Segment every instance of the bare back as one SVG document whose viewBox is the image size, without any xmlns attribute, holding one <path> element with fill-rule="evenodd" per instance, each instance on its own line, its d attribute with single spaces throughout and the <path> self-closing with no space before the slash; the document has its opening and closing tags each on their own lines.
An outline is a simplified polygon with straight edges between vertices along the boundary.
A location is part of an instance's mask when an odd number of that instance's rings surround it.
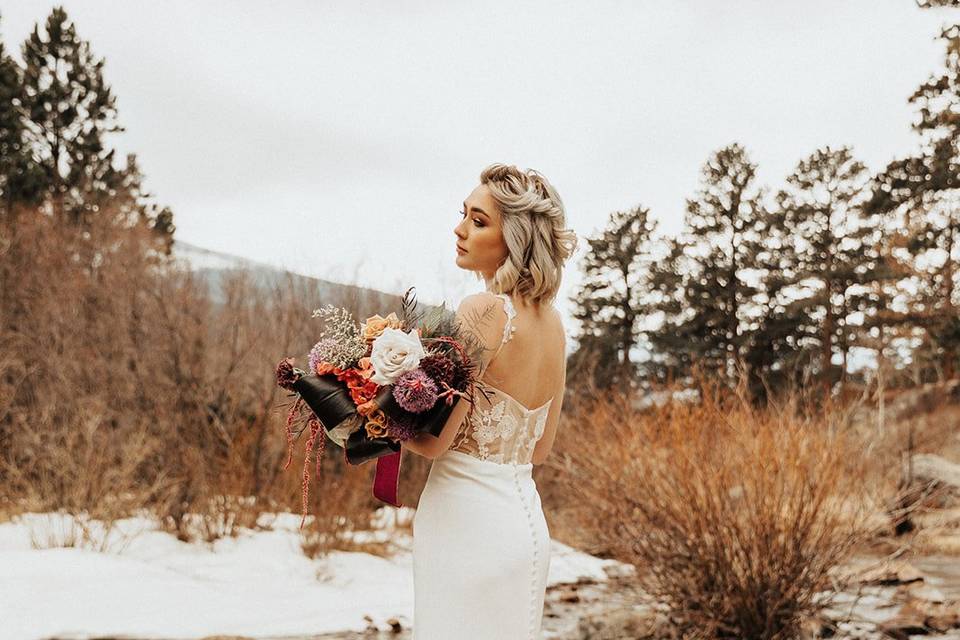
<svg viewBox="0 0 960 640">
<path fill-rule="evenodd" d="M 511 296 L 486 292 L 476 295 L 473 304 L 487 312 L 478 332 L 488 347 L 481 365 L 480 379 L 493 394 L 492 400 L 476 394 L 478 417 L 473 425 L 464 423 L 453 447 L 496 461 L 520 463 L 531 461 L 535 464 L 541 464 L 552 447 L 562 405 L 565 382 L 565 332 L 559 313 L 552 305 L 534 306 L 515 302 Z"/>
<path fill-rule="evenodd" d="M 512 302 L 516 315 L 510 322 L 512 335 L 485 367 L 481 379 L 507 393 L 529 409 L 539 407 L 555 396 L 563 373 L 564 359 L 564 332 L 559 313 L 552 305 L 537 308 L 532 306 L 524 307 Z M 505 313 L 497 324 L 502 330 L 508 318 Z"/>
</svg>

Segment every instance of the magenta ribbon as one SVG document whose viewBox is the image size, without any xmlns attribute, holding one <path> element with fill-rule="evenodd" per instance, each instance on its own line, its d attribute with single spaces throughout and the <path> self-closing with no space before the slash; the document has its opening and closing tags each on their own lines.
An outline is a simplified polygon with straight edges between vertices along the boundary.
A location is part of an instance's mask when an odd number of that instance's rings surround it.
<svg viewBox="0 0 960 640">
<path fill-rule="evenodd" d="M 398 499 L 398 483 L 403 449 L 396 452 L 378 457 L 373 488 L 373 493 L 375 497 L 395 507 L 402 507 Z"/>
</svg>

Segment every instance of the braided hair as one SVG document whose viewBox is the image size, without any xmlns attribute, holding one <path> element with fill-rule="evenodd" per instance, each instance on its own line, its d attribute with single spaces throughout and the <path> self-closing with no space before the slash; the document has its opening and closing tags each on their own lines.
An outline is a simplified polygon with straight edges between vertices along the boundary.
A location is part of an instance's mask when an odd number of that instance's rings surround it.
<svg viewBox="0 0 960 640">
<path fill-rule="evenodd" d="M 480 174 L 481 184 L 487 185 L 502 214 L 501 226 L 509 255 L 494 274 L 493 289 L 500 294 L 513 292 L 535 304 L 554 299 L 558 293 L 564 263 L 572 256 L 578 245 L 577 235 L 566 226 L 565 206 L 556 190 L 543 175 L 532 169 L 522 170 L 513 165 L 495 163 L 486 167 Z"/>
</svg>

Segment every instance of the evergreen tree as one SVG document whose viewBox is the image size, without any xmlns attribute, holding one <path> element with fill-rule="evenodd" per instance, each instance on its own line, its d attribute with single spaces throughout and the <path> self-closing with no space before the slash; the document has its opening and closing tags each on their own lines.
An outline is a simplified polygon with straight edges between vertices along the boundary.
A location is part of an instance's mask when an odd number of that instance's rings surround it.
<svg viewBox="0 0 960 640">
<path fill-rule="evenodd" d="M 31 204 L 38 198 L 39 184 L 38 167 L 32 162 L 24 140 L 24 126 L 22 117 L 21 100 L 23 87 L 22 72 L 18 64 L 7 53 L 3 42 L 0 42 L 0 219 L 12 216 L 16 204 Z"/>
<path fill-rule="evenodd" d="M 654 312 L 660 319 L 660 324 L 648 333 L 657 366 L 652 372 L 659 381 L 664 382 L 686 377 L 692 372 L 694 353 L 686 339 L 676 329 L 685 313 L 688 319 L 690 310 L 685 303 L 684 275 L 690 267 L 688 257 L 685 253 L 686 246 L 681 239 L 671 238 L 665 241 L 665 256 L 651 267 L 651 280 L 656 302 Z"/>
<path fill-rule="evenodd" d="M 934 353 L 939 363 L 939 374 L 947 378 L 954 378 L 960 365 L 960 290 L 958 286 L 960 251 L 960 150 L 958 146 L 960 102 L 960 25 L 945 28 L 941 35 L 946 49 L 944 71 L 921 85 L 908 101 L 919 109 L 919 119 L 913 126 L 922 139 L 921 153 L 891 162 L 875 179 L 867 210 L 875 214 L 896 218 L 908 233 L 903 246 L 911 253 L 916 270 L 916 293 L 911 301 L 912 318 L 924 331 L 926 342 L 924 348 Z"/>
<path fill-rule="evenodd" d="M 103 60 L 95 57 L 88 43 L 80 38 L 62 6 L 53 9 L 46 21 L 44 33 L 36 26 L 23 45 L 24 73 L 23 105 L 26 113 L 26 135 L 31 148 L 44 173 L 46 194 L 56 216 L 78 224 L 90 219 L 113 194 L 123 179 L 112 165 L 114 152 L 105 147 L 105 135 L 123 130 L 116 121 L 115 97 L 103 79 Z"/>
<path fill-rule="evenodd" d="M 915 308 L 910 305 L 915 292 L 911 284 L 917 280 L 916 266 L 907 248 L 910 236 L 909 231 L 902 227 L 895 216 L 875 214 L 873 218 L 879 231 L 878 240 L 872 251 L 877 260 L 877 271 L 875 281 L 870 285 L 867 295 L 870 299 L 873 312 L 865 317 L 859 344 L 876 352 L 877 362 L 876 376 L 878 384 L 889 384 L 897 381 L 884 378 L 884 371 L 898 369 L 905 376 L 907 364 L 916 367 L 917 361 L 905 356 L 909 351 L 909 346 L 917 336 L 917 327 L 914 321 Z M 913 384 L 920 382 L 914 379 Z"/>
<path fill-rule="evenodd" d="M 948 7 L 951 8 L 960 8 L 960 0 L 916 0 L 917 6 L 923 9 L 938 8 Z"/>
<path fill-rule="evenodd" d="M 776 261 L 771 270 L 777 283 L 771 289 L 778 300 L 778 312 L 794 326 L 793 334 L 799 354 L 814 350 L 817 355 L 810 360 L 828 388 L 844 377 L 850 350 L 867 314 L 875 313 L 867 290 L 879 276 L 879 259 L 875 251 L 878 242 L 879 229 L 874 218 L 863 215 L 859 207 L 861 197 L 868 178 L 866 167 L 854 158 L 849 148 L 832 149 L 825 146 L 800 162 L 777 197 L 778 209 L 771 215 L 771 224 L 785 240 L 775 254 Z"/>
<path fill-rule="evenodd" d="M 24 68 L 21 95 L 23 136 L 33 159 L 30 185 L 34 199 L 46 201 L 58 219 L 87 226 L 95 215 L 110 215 L 109 223 L 124 226 L 141 225 L 154 230 L 163 253 L 170 254 L 174 229 L 172 210 L 149 201 L 150 195 L 142 189 L 143 177 L 135 154 L 127 154 L 125 167 L 114 166 L 114 150 L 106 147 L 106 135 L 124 130 L 118 123 L 114 97 L 103 77 L 104 59 L 95 57 L 88 42 L 81 40 L 63 8 L 57 7 L 47 18 L 43 34 L 37 25 L 23 45 Z"/>
<path fill-rule="evenodd" d="M 582 327 L 577 352 L 571 363 L 578 366 L 592 358 L 596 363 L 593 380 L 601 388 L 616 384 L 632 387 L 635 383 L 638 365 L 629 356 L 642 339 L 641 319 L 650 309 L 650 265 L 656 221 L 650 218 L 649 209 L 638 206 L 625 211 L 611 213 L 605 228 L 595 238 L 588 238 L 589 249 L 584 258 L 584 281 L 574 298 L 574 317 L 580 321 Z"/>
<path fill-rule="evenodd" d="M 143 177 L 136 155 L 131 153 L 127 155 L 125 168 L 115 174 L 111 203 L 116 214 L 118 223 L 130 225 L 135 224 L 143 225 L 153 230 L 164 253 L 170 255 L 172 248 L 174 228 L 172 211 L 167 207 L 161 207 L 150 200 L 153 196 L 142 189 Z"/>
<path fill-rule="evenodd" d="M 741 145 L 733 144 L 714 153 L 703 167 L 700 187 L 694 198 L 687 201 L 684 230 L 667 259 L 655 271 L 654 285 L 661 295 L 659 306 L 665 317 L 663 324 L 651 336 L 658 353 L 673 355 L 677 375 L 689 374 L 689 365 L 698 364 L 704 371 L 718 376 L 732 386 L 743 372 L 749 375 L 751 335 L 758 327 L 757 307 L 762 266 L 760 254 L 766 221 L 762 190 L 754 186 L 756 168 Z"/>
</svg>

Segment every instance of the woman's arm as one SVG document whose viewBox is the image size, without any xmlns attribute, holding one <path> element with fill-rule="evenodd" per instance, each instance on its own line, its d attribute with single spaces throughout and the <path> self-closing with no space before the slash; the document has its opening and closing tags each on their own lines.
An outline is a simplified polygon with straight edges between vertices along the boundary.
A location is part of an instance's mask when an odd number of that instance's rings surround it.
<svg viewBox="0 0 960 640">
<path fill-rule="evenodd" d="M 430 440 L 437 440 L 432 435 L 425 433 L 420 433 L 405 441 L 401 441 L 401 447 L 425 458 L 432 459 L 436 457 L 434 451 L 435 447 L 431 444 Z"/>
<path fill-rule="evenodd" d="M 401 443 L 401 445 L 416 454 L 432 459 L 437 457 L 450 448 L 457 433 L 469 409 L 469 402 L 463 398 L 458 398 L 438 437 L 428 433 L 421 433 Z"/>
</svg>

